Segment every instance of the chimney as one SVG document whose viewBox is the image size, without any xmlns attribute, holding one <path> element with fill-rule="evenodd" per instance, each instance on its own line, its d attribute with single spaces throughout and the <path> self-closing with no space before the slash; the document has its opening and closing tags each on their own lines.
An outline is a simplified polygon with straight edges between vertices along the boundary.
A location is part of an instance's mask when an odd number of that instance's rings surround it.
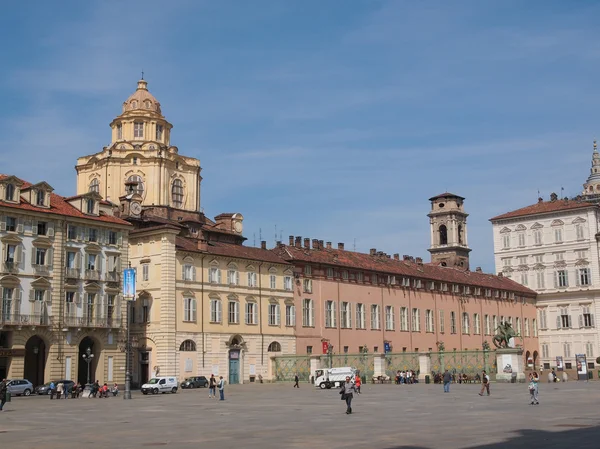
<svg viewBox="0 0 600 449">
<path fill-rule="evenodd" d="M 501 272 L 499 272 L 498 275 L 498 277 L 503 277 L 503 273 Z"/>
<path fill-rule="evenodd" d="M 327 249 L 331 249 L 332 247 L 332 242 L 326 242 L 326 247 Z"/>
<path fill-rule="evenodd" d="M 263 240 L 262 242 L 261 240 L 261 249 L 266 250 L 267 248 L 267 242 Z"/>
<path fill-rule="evenodd" d="M 371 248 L 370 251 L 370 255 L 372 256 L 374 256 L 378 253 L 377 252 L 376 248 Z"/>
<path fill-rule="evenodd" d="M 301 236 L 297 236 L 296 238 L 295 236 L 295 247 L 297 248 L 301 248 L 302 238 Z"/>
<path fill-rule="evenodd" d="M 319 240 L 317 239 L 313 239 L 312 242 L 312 248 L 317 250 L 320 249 L 319 242 Z"/>
<path fill-rule="evenodd" d="M 310 238 L 304 238 L 304 248 L 306 249 L 310 249 Z"/>
<path fill-rule="evenodd" d="M 543 198 L 542 197 L 538 197 L 538 203 L 542 203 L 543 202 Z"/>
<path fill-rule="evenodd" d="M 418 265 L 423 265 L 423 259 L 420 257 L 416 257 L 416 259 L 415 260 Z"/>
<path fill-rule="evenodd" d="M 403 255 L 403 260 L 405 261 L 409 261 L 410 257 L 409 255 Z"/>
<path fill-rule="evenodd" d="M 320 249 L 324 249 L 324 242 L 323 240 L 319 240 L 318 244 L 319 248 Z"/>
<path fill-rule="evenodd" d="M 391 259 L 391 255 L 387 254 L 385 254 L 385 257 L 389 259 Z"/>
<path fill-rule="evenodd" d="M 400 260 L 399 253 L 395 253 L 393 256 L 394 260 L 398 260 L 398 261 Z"/>
<path fill-rule="evenodd" d="M 202 251 L 206 251 L 208 250 L 208 246 L 207 241 L 203 239 L 199 239 L 197 242 L 197 244 L 198 250 Z"/>
<path fill-rule="evenodd" d="M 338 250 L 344 250 L 344 243 L 338 243 Z"/>
<path fill-rule="evenodd" d="M 295 236 L 291 235 L 289 237 L 289 246 L 294 246 L 294 237 Z"/>
<path fill-rule="evenodd" d="M 551 201 L 553 202 L 557 201 L 558 197 L 556 193 L 551 193 L 550 198 Z"/>
<path fill-rule="evenodd" d="M 409 256 L 409 260 L 410 262 L 414 262 L 415 261 L 413 256 Z"/>
<path fill-rule="evenodd" d="M 478 273 L 482 273 L 482 268 L 480 267 L 476 267 L 475 271 Z"/>
</svg>

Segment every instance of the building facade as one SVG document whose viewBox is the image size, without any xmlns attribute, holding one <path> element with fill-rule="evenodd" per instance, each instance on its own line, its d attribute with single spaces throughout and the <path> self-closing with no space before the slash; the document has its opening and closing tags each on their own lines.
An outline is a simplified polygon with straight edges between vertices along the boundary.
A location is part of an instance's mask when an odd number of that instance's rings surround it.
<svg viewBox="0 0 600 449">
<path fill-rule="evenodd" d="M 31 184 L 13 176 L 0 175 L 0 287 L 2 306 L 0 320 L 0 377 L 27 378 L 36 386 L 50 380 L 65 379 L 88 382 L 88 366 L 81 357 L 89 348 L 93 358 L 89 368 L 90 378 L 106 381 L 123 382 L 125 358 L 119 347 L 124 338 L 124 328 L 122 320 L 123 304 L 121 297 L 120 266 L 128 261 L 128 241 L 129 223 L 114 216 L 112 205 L 102 201 L 97 192 L 68 198 L 57 196 L 46 182 Z"/>
</svg>

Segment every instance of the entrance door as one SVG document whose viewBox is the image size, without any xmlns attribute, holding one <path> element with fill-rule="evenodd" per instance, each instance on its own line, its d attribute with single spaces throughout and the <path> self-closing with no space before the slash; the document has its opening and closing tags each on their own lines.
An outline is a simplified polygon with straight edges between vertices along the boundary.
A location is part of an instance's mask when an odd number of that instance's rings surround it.
<svg viewBox="0 0 600 449">
<path fill-rule="evenodd" d="M 147 352 L 141 352 L 140 355 L 140 386 L 148 382 L 149 378 L 149 353 Z"/>
<path fill-rule="evenodd" d="M 231 350 L 229 354 L 229 384 L 239 384 L 239 357 L 240 353 L 239 350 Z"/>
</svg>

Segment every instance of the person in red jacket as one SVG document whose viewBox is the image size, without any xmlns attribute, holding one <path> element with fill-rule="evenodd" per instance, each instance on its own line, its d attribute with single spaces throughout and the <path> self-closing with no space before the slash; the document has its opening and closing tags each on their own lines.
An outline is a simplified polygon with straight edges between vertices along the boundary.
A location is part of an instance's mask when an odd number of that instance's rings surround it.
<svg viewBox="0 0 600 449">
<path fill-rule="evenodd" d="M 356 375 L 355 378 L 355 386 L 357 394 L 360 394 L 361 380 L 359 375 Z"/>
</svg>

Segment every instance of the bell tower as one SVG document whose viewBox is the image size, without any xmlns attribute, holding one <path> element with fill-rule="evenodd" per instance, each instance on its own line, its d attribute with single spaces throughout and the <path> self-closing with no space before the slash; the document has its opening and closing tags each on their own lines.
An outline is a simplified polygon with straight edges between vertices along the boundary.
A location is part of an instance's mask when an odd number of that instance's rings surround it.
<svg viewBox="0 0 600 449">
<path fill-rule="evenodd" d="M 430 220 L 431 245 L 428 250 L 431 254 L 431 263 L 451 267 L 467 270 L 469 269 L 469 254 L 471 250 L 468 246 L 467 235 L 467 218 L 468 214 L 464 212 L 464 198 L 448 192 L 435 196 L 429 199 L 431 202 L 431 210 L 428 216 Z"/>
<path fill-rule="evenodd" d="M 594 140 L 593 145 L 592 166 L 590 170 L 590 174 L 586 182 L 583 186 L 584 188 L 583 192 L 583 196 L 589 199 L 596 198 L 600 193 L 600 153 L 598 152 L 596 139 Z"/>
</svg>

